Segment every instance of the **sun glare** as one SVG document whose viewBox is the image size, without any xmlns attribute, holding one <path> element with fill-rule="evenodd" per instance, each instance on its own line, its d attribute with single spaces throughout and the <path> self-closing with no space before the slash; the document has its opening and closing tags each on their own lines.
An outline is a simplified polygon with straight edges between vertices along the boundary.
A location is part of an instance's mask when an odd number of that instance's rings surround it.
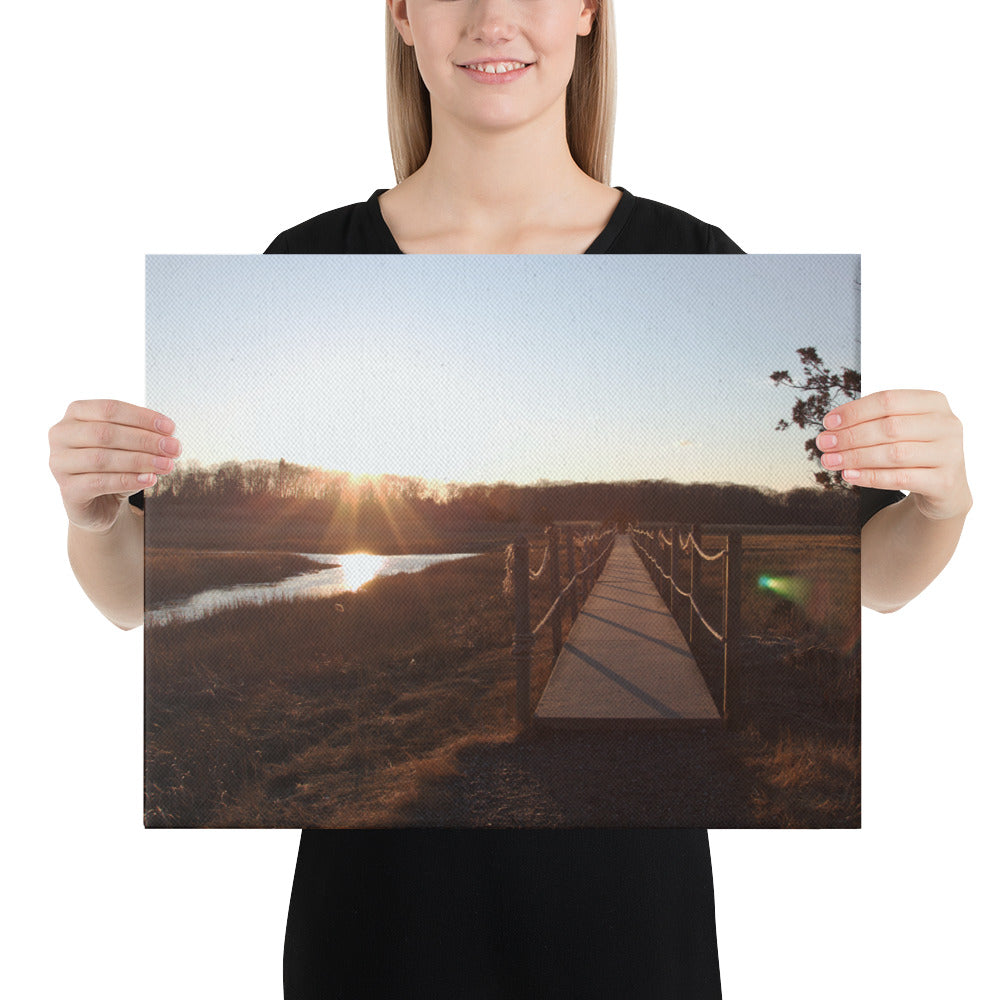
<svg viewBox="0 0 1000 1000">
<path fill-rule="evenodd" d="M 355 591 L 375 577 L 385 562 L 385 557 L 367 553 L 353 553 L 342 555 L 341 561 L 344 583 L 349 590 Z"/>
</svg>

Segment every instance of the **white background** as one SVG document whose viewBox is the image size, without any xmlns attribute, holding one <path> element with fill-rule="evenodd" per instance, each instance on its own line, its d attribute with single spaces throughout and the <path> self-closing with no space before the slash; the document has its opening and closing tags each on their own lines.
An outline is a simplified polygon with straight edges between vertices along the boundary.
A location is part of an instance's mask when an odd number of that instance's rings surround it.
<svg viewBox="0 0 1000 1000">
<path fill-rule="evenodd" d="M 6 13 L 4 58 L 3 321 L 8 454 L 3 493 L 7 548 L 4 739 L 7 933 L 3 976 L 9 996 L 280 997 L 280 954 L 298 834 L 291 831 L 148 831 L 142 829 L 141 633 L 116 631 L 83 598 L 65 562 L 62 506 L 46 466 L 46 431 L 73 397 L 143 397 L 143 255 L 148 252 L 257 253 L 281 228 L 393 184 L 385 126 L 380 2 L 60 2 Z M 723 983 L 727 999 L 984 996 L 994 988 L 986 952 L 995 935 L 996 864 L 993 850 L 995 655 L 991 624 L 990 371 L 995 333 L 997 206 L 991 13 L 986 4 L 861 3 L 721 2 L 682 5 L 628 0 L 619 3 L 619 125 L 613 182 L 719 224 L 749 252 L 862 252 L 865 390 L 908 385 L 943 389 L 964 422 L 975 507 L 960 552 L 930 592 L 894 616 L 865 615 L 864 830 L 713 833 Z"/>
</svg>

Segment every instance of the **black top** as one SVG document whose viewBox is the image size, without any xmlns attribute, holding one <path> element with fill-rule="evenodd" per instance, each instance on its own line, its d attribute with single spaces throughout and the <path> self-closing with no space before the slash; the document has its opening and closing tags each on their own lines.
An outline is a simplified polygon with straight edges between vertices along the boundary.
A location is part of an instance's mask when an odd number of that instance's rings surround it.
<svg viewBox="0 0 1000 1000">
<path fill-rule="evenodd" d="M 585 252 L 589 253 L 741 253 L 740 248 L 721 230 L 675 208 L 635 196 L 619 186 L 621 197 L 607 225 Z M 402 252 L 385 222 L 377 199 L 387 189 L 377 189 L 366 202 L 349 205 L 317 216 L 282 233 L 272 241 L 265 253 L 357 253 L 398 254 Z"/>
<path fill-rule="evenodd" d="M 708 837 L 703 829 L 454 829 L 304 830 L 292 890 L 285 945 L 285 1000 L 434 997 L 438 1000 L 555 1000 L 598 998 L 716 1000 L 721 996 Z M 586 253 L 741 253 L 740 249 L 724 232 L 679 210 L 623 192 L 609 222 Z M 381 189 L 364 202 L 328 212 L 279 234 L 267 253 L 401 253 L 377 204 Z M 863 491 L 864 518 L 901 497 L 898 493 Z"/>
</svg>

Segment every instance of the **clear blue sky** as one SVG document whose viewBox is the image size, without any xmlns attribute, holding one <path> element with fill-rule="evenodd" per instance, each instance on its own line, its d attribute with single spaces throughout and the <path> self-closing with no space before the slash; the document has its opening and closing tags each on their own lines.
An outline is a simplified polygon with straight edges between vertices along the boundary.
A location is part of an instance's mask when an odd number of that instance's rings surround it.
<svg viewBox="0 0 1000 1000">
<path fill-rule="evenodd" d="M 806 432 L 773 430 L 790 413 L 794 391 L 774 387 L 767 376 L 776 369 L 797 370 L 796 347 L 815 346 L 829 366 L 858 367 L 859 258 L 853 255 L 403 256 L 251 256 L 151 256 L 147 258 L 147 404 L 175 418 L 185 457 L 208 464 L 227 459 L 280 459 L 362 474 L 394 473 L 444 481 L 655 479 L 732 482 L 785 489 L 814 482 L 803 448 Z"/>
</svg>

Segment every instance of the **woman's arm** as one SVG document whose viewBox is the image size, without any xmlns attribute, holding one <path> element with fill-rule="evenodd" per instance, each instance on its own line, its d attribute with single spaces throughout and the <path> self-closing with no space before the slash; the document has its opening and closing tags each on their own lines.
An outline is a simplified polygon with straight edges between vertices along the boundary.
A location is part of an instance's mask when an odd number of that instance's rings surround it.
<svg viewBox="0 0 1000 1000">
<path fill-rule="evenodd" d="M 915 493 L 903 500 L 882 509 L 867 522 L 861 532 L 861 585 L 863 606 L 882 612 L 891 612 L 899 609 L 928 586 L 948 563 L 958 543 L 967 511 L 945 519 L 931 519 L 920 512 Z M 972 503 L 970 494 L 968 502 L 970 508 Z"/>
<path fill-rule="evenodd" d="M 845 480 L 860 486 L 910 491 L 908 497 L 881 510 L 866 523 L 861 534 L 861 585 L 863 605 L 882 612 L 897 611 L 918 594 L 944 569 L 956 547 L 973 500 L 965 472 L 962 426 L 941 393 L 921 390 L 891 390 L 872 394 L 833 409 L 824 420 L 825 430 L 816 439 L 826 468 L 841 471 Z"/>
<path fill-rule="evenodd" d="M 94 605 L 113 623 L 124 630 L 143 624 L 143 592 L 144 548 L 143 515 L 123 498 L 120 514 L 110 528 L 104 531 L 94 531 L 79 527 L 71 521 L 69 525 L 68 550 L 70 563 L 79 583 Z"/>
<path fill-rule="evenodd" d="M 49 430 L 50 468 L 59 485 L 69 521 L 68 551 L 72 569 L 88 597 L 112 622 L 125 630 L 143 624 L 143 576 L 144 542 L 142 514 L 128 503 L 128 496 L 155 484 L 157 477 L 171 471 L 182 446 L 173 435 L 174 422 L 160 413 L 116 400 L 90 400 L 71 403 L 62 419 Z"/>
</svg>

